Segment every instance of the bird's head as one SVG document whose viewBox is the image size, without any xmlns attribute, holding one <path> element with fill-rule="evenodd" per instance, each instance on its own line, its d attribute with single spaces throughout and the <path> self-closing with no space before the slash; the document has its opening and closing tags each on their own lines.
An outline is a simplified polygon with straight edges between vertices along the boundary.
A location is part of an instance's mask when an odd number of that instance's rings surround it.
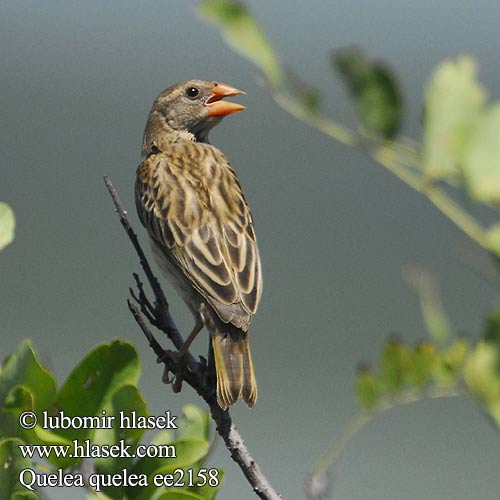
<svg viewBox="0 0 500 500">
<path fill-rule="evenodd" d="M 147 154 L 151 152 L 154 141 L 158 141 L 161 134 L 181 134 L 192 135 L 198 142 L 207 142 L 209 131 L 220 122 L 223 117 L 245 109 L 242 105 L 233 102 L 223 101 L 223 98 L 245 93 L 225 83 L 197 80 L 192 80 L 179 83 L 167 89 L 158 96 L 154 103 L 149 116 L 144 136 L 143 152 Z"/>
</svg>

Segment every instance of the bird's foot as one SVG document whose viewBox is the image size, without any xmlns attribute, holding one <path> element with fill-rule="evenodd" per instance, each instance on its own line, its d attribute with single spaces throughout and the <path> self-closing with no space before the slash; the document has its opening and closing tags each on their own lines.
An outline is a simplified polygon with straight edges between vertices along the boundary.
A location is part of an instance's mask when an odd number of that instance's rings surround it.
<svg viewBox="0 0 500 500">
<path fill-rule="evenodd" d="M 163 363 L 167 359 L 171 361 L 174 365 L 174 369 L 170 368 L 166 365 L 163 373 L 162 380 L 165 384 L 171 384 L 174 393 L 177 393 L 181 391 L 183 378 L 182 374 L 185 366 L 185 357 L 178 352 L 166 349 L 163 353 L 157 360 L 158 363 Z"/>
</svg>

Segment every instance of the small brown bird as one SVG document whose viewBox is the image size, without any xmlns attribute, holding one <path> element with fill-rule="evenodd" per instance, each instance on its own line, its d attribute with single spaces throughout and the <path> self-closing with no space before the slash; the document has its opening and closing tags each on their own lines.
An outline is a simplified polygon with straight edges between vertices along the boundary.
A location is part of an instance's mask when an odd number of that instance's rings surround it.
<svg viewBox="0 0 500 500">
<path fill-rule="evenodd" d="M 217 400 L 220 407 L 225 410 L 242 397 L 249 406 L 254 406 L 257 396 L 257 389 L 250 351 L 247 331 L 260 299 L 262 288 L 261 264 L 251 214 L 235 173 L 223 153 L 208 142 L 208 133 L 224 116 L 243 110 L 244 106 L 221 99 L 243 93 L 225 83 L 197 80 L 192 80 L 174 85 L 160 94 L 152 106 L 144 134 L 142 151 L 146 159 L 138 166 L 135 192 L 138 214 L 150 237 L 154 254 L 159 266 L 188 306 L 195 319 L 195 327 L 186 341 L 184 352 L 204 325 L 210 331 L 217 378 Z"/>
</svg>

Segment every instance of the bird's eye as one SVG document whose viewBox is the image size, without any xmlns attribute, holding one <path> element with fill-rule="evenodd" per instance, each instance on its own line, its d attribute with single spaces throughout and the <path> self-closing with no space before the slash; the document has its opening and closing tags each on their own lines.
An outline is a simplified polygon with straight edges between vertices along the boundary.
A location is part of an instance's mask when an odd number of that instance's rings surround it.
<svg viewBox="0 0 500 500">
<path fill-rule="evenodd" d="M 199 89 L 195 87 L 190 87 L 186 89 L 185 93 L 188 98 L 192 99 L 196 98 L 199 94 Z"/>
</svg>

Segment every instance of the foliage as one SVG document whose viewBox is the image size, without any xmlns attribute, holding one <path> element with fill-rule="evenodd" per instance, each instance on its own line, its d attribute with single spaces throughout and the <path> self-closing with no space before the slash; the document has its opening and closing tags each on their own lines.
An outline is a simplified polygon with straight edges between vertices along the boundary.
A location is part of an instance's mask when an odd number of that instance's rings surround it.
<svg viewBox="0 0 500 500">
<path fill-rule="evenodd" d="M 384 63 L 370 61 L 359 48 L 336 49 L 332 56 L 332 66 L 352 97 L 360 124 L 354 132 L 323 115 L 320 106 L 321 92 L 315 91 L 313 100 L 304 98 L 307 94 L 294 83 L 289 70 L 285 71 L 274 49 L 243 3 L 234 0 L 203 0 L 198 11 L 215 25 L 232 47 L 259 68 L 276 103 L 294 116 L 344 144 L 363 148 L 372 158 L 426 198 L 465 233 L 500 262 L 500 222 L 485 227 L 476 217 L 472 203 L 497 210 L 500 206 L 500 103 L 488 103 L 486 89 L 478 82 L 476 61 L 468 55 L 442 61 L 429 77 L 425 93 L 423 131 L 420 143 L 398 135 L 402 118 L 402 92 L 392 70 Z M 406 275 L 419 297 L 423 315 L 430 338 L 414 346 L 407 346 L 397 338 L 391 338 L 382 348 L 378 366 L 374 369 L 363 363 L 356 374 L 355 391 L 361 410 L 333 441 L 313 468 L 305 486 L 310 498 L 327 498 L 329 494 L 329 470 L 353 435 L 375 416 L 397 406 L 430 397 L 470 396 L 476 399 L 495 426 L 500 427 L 500 308 L 491 314 L 478 341 L 455 337 L 429 275 L 413 271 Z M 252 43 L 257 37 L 259 50 L 253 52 Z"/>
<path fill-rule="evenodd" d="M 391 139 L 398 131 L 401 123 L 402 113 L 402 98 L 394 74 L 388 66 L 380 62 L 372 62 L 368 61 L 361 50 L 357 47 L 335 50 L 332 55 L 332 64 L 354 99 L 360 122 L 370 133 Z"/>
<path fill-rule="evenodd" d="M 14 237 L 15 224 L 15 220 L 13 210 L 6 204 L 0 201 L 0 250 L 6 246 L 11 243 Z"/>
<path fill-rule="evenodd" d="M 257 67 L 276 103 L 294 116 L 344 144 L 363 148 L 372 158 L 426 198 L 466 234 L 500 261 L 500 221 L 486 228 L 471 211 L 470 202 L 495 210 L 500 206 L 500 103 L 489 103 L 487 92 L 478 80 L 477 64 L 472 57 L 464 55 L 443 61 L 431 74 L 426 85 L 422 139 L 417 142 L 399 135 L 403 117 L 403 94 L 394 72 L 387 64 L 372 60 L 359 48 L 336 49 L 331 56 L 331 65 L 352 98 L 359 122 L 354 131 L 325 116 L 321 111 L 322 93 L 301 81 L 293 70 L 283 65 L 269 40 L 243 3 L 235 0 L 203 0 L 198 9 L 202 17 L 216 26 L 230 46 Z M 82 467 L 80 458 L 49 456 L 45 463 L 36 463 L 20 454 L 20 446 L 27 444 L 64 445 L 71 446 L 86 440 L 103 447 L 121 441 L 136 447 L 145 437 L 145 429 L 96 429 L 86 428 L 44 429 L 40 424 L 45 411 L 48 415 L 87 416 L 115 415 L 119 412 L 149 416 L 147 406 L 137 386 L 140 370 L 137 353 L 131 344 L 116 340 L 96 347 L 75 368 L 59 389 L 54 377 L 40 362 L 30 342 L 25 340 L 15 352 L 5 359 L 0 369 L 0 498 L 39 498 L 37 494 L 24 489 L 18 482 L 19 471 L 28 468 L 50 471 Z M 409 280 L 419 296 L 429 338 L 411 347 L 393 336 L 384 344 L 376 368 L 361 364 L 355 378 L 355 393 L 361 410 L 334 440 L 312 470 L 309 482 L 316 490 L 306 490 L 311 497 L 319 498 L 328 487 L 327 473 L 353 435 L 376 416 L 400 405 L 416 402 L 425 398 L 467 396 L 474 398 L 494 425 L 500 428 L 500 309 L 495 309 L 487 319 L 478 340 L 455 337 L 431 281 L 425 273 L 409 273 Z M 210 446 L 209 415 L 192 406 L 185 406 L 183 419 L 176 434 L 161 430 L 152 439 L 151 444 L 172 444 L 176 451 L 176 458 L 126 459 L 122 457 L 96 458 L 91 465 L 97 473 L 114 474 L 126 469 L 135 474 L 144 474 L 150 479 L 157 474 L 172 473 L 176 468 L 200 470 L 206 462 Z M 150 481 L 146 488 L 120 487 L 106 488 L 97 498 L 159 499 L 174 500 L 213 499 L 218 487 L 155 488 Z M 0 202 L 0 250 L 14 238 L 15 221 L 12 209 Z M 38 417 L 38 424 L 31 429 L 21 429 L 18 417 L 28 410 Z M 463 193 L 468 198 L 464 204 L 456 201 Z"/>
<path fill-rule="evenodd" d="M 359 49 L 338 49 L 333 54 L 333 66 L 353 97 L 360 123 L 359 130 L 353 131 L 324 116 L 319 108 L 321 93 L 297 84 L 297 78 L 290 78 L 294 73 L 285 69 L 273 47 L 244 4 L 234 0 L 203 0 L 198 8 L 204 19 L 216 25 L 230 45 L 259 68 L 276 103 L 293 115 L 333 138 L 353 147 L 362 143 L 373 159 L 396 175 L 410 187 L 420 192 L 455 224 L 480 245 L 500 258 L 500 228 L 497 224 L 485 229 L 470 212 L 468 205 L 459 205 L 440 181 L 468 194 L 473 200 L 496 207 L 500 204 L 500 136 L 497 132 L 500 122 L 500 104 L 488 105 L 485 91 L 477 80 L 476 64 L 471 57 L 465 56 L 443 61 L 429 78 L 426 94 L 424 127 L 422 144 L 417 144 L 408 138 L 396 136 L 402 119 L 402 94 L 393 72 L 386 64 L 368 60 Z"/>
<path fill-rule="evenodd" d="M 279 84 L 283 77 L 283 71 L 279 64 L 278 59 L 266 37 L 241 3 L 229 0 L 219 0 L 201 2 L 199 9 L 201 14 L 208 20 L 223 27 L 223 33 L 228 44 L 259 67 L 269 81 L 274 84 Z"/>
<path fill-rule="evenodd" d="M 19 482 L 19 471 L 27 468 L 53 472 L 60 468 L 78 470 L 82 459 L 74 457 L 61 458 L 53 452 L 44 463 L 37 463 L 21 455 L 19 445 L 66 445 L 73 449 L 75 439 L 81 444 L 88 440 L 91 444 L 103 447 L 113 445 L 122 440 L 133 449 L 144 440 L 146 428 L 123 428 L 116 424 L 109 428 L 82 428 L 46 429 L 42 427 L 44 411 L 50 416 L 63 414 L 68 417 L 85 416 L 100 417 L 104 415 L 117 417 L 120 410 L 126 416 L 149 416 L 147 406 L 137 385 L 141 373 L 136 349 L 129 343 L 116 340 L 98 346 L 85 356 L 58 389 L 53 373 L 41 364 L 30 341 L 26 340 L 0 365 L 0 498 L 39 498 L 36 494 L 25 489 Z M 184 413 L 175 435 L 164 430 L 158 431 L 150 443 L 156 445 L 172 445 L 175 449 L 175 458 L 137 458 L 110 457 L 93 459 L 93 469 L 99 474 L 119 474 L 125 467 L 130 474 L 146 474 L 150 485 L 154 475 L 171 473 L 177 469 L 193 469 L 195 476 L 207 459 L 210 441 L 209 415 L 189 404 L 183 409 Z M 151 487 L 120 487 L 104 488 L 97 498 L 130 499 L 147 499 L 151 498 L 208 500 L 214 497 L 219 487 L 207 486 L 175 488 L 154 488 L 154 495 Z M 23 429 L 19 423 L 20 414 L 27 411 L 35 413 L 38 423 L 31 429 Z M 220 484 L 224 472 L 219 470 L 218 478 Z"/>
<path fill-rule="evenodd" d="M 438 397 L 470 394 L 480 400 L 496 425 L 500 428 L 500 345 L 496 342 L 481 340 L 473 346 L 466 338 L 459 338 L 445 348 L 437 348 L 431 341 L 424 341 L 414 346 L 407 346 L 396 340 L 390 340 L 383 346 L 378 368 L 374 370 L 364 367 L 358 371 L 355 384 L 357 397 L 363 411 L 380 411 L 396 405 L 419 400 L 428 397 Z"/>
</svg>

